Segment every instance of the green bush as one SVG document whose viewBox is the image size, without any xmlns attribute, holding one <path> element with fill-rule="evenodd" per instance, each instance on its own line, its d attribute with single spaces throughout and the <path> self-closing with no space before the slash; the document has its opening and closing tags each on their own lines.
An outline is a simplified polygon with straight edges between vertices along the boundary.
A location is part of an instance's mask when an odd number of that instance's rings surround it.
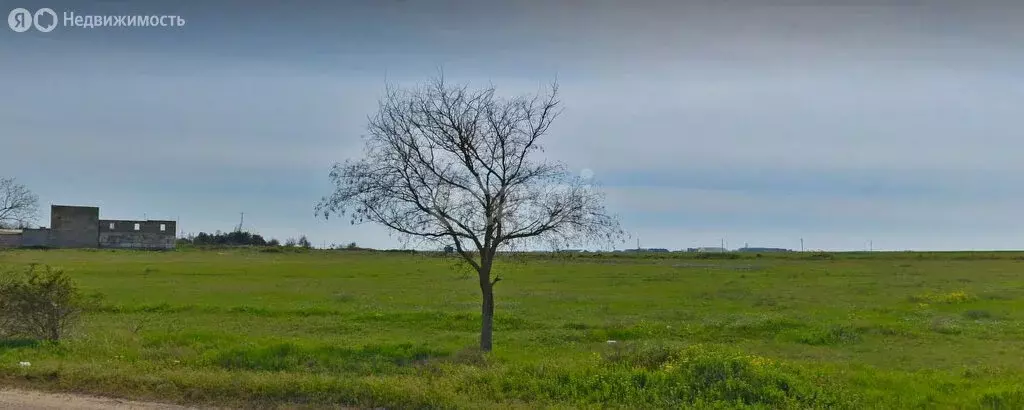
<svg viewBox="0 0 1024 410">
<path fill-rule="evenodd" d="M 41 268 L 34 264 L 22 271 L 14 271 L 10 270 L 0 273 L 0 336 L 10 339 L 15 338 L 24 338 L 56 342 L 62 338 L 77 322 L 84 305 L 84 299 L 71 279 L 62 270 L 52 269 L 48 266 Z"/>
<path fill-rule="evenodd" d="M 608 352 L 597 356 L 590 366 L 539 366 L 513 365 L 489 372 L 464 369 L 463 380 L 455 388 L 459 392 L 496 398 L 499 402 L 562 405 L 575 407 L 634 408 L 857 408 L 856 399 L 828 383 L 820 383 L 811 375 L 803 374 L 786 365 L 767 358 L 710 346 L 694 345 L 681 348 L 651 344 L 614 343 L 608 346 Z"/>
</svg>

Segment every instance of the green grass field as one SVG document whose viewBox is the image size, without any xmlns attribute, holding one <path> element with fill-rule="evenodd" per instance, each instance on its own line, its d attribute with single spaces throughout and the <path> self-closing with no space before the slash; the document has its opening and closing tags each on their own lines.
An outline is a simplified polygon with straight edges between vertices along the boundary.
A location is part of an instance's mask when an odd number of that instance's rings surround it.
<svg viewBox="0 0 1024 410">
<path fill-rule="evenodd" d="M 186 403 L 259 407 L 381 406 L 391 408 L 726 408 L 744 406 L 767 408 L 1024 408 L 1024 253 L 930 253 L 792 254 L 730 259 L 612 255 L 577 257 L 532 256 L 523 261 L 506 261 L 496 268 L 506 279 L 497 285 L 495 351 L 486 356 L 474 352 L 479 324 L 477 279 L 449 258 L 398 253 L 325 251 L 268 253 L 248 249 L 165 252 L 24 250 L 0 252 L 0 268 L 16 268 L 37 262 L 65 269 L 85 291 L 103 294 L 102 304 L 89 310 L 74 335 L 57 345 L 9 341 L 0 346 L 0 375 L 6 384 Z"/>
</svg>

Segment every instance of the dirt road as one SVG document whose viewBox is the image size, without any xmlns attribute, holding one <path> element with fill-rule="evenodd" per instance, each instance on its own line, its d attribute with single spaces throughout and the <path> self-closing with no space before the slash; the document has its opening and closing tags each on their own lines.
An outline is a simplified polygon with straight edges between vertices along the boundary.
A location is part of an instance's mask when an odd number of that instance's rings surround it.
<svg viewBox="0 0 1024 410">
<path fill-rule="evenodd" d="M 0 409 L 49 410 L 101 410 L 114 409 L 123 410 L 127 409 L 142 410 L 181 410 L 193 408 L 166 404 L 139 402 L 108 398 L 77 394 L 57 393 L 52 393 L 6 388 L 0 388 Z"/>
</svg>

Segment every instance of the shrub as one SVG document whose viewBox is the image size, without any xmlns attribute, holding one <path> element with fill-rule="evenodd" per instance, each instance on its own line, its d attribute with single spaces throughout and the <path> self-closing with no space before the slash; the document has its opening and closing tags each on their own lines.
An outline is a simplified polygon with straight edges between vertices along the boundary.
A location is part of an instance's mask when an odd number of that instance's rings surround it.
<svg viewBox="0 0 1024 410">
<path fill-rule="evenodd" d="M 5 271 L 0 274 L 0 336 L 7 338 L 28 338 L 55 342 L 60 340 L 77 321 L 84 305 L 84 299 L 71 279 L 60 269 L 51 269 L 48 265 L 41 269 L 34 263 L 23 271 Z"/>
</svg>

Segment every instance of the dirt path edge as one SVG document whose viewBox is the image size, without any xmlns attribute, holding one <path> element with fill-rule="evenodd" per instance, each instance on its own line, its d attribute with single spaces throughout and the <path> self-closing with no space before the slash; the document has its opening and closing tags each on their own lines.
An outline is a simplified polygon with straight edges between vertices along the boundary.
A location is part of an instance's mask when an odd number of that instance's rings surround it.
<svg viewBox="0 0 1024 410">
<path fill-rule="evenodd" d="M 0 408 L 6 408 L 32 410 L 99 410 L 118 409 L 153 410 L 173 410 L 198 409 L 198 407 L 188 407 L 163 403 L 135 401 L 75 393 L 60 393 L 29 390 L 13 387 L 0 387 Z"/>
</svg>

